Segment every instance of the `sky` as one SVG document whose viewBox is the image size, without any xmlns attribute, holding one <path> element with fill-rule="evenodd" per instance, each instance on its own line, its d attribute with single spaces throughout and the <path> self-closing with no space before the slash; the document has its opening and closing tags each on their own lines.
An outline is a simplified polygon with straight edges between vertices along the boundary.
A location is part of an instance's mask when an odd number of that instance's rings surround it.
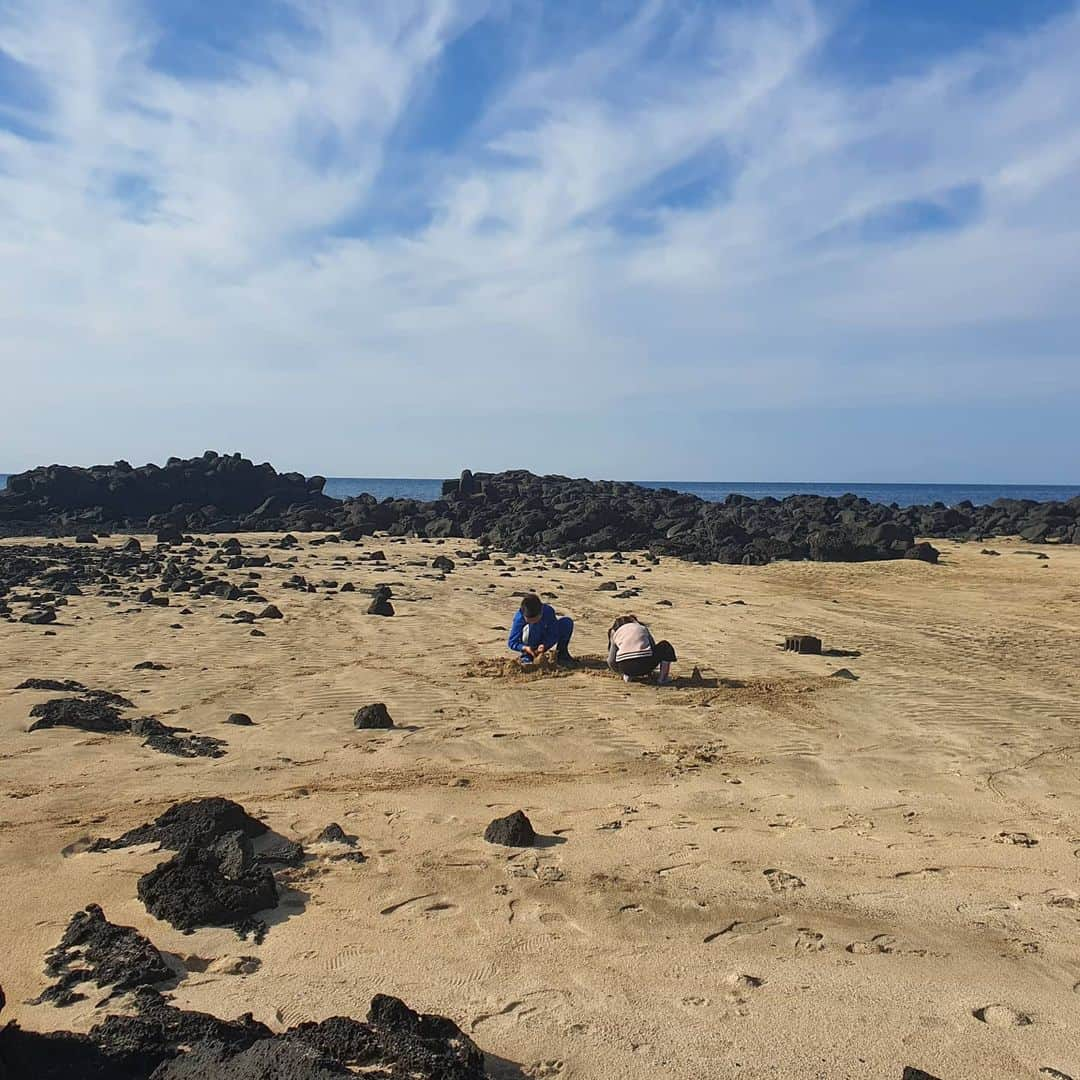
<svg viewBox="0 0 1080 1080">
<path fill-rule="evenodd" d="M 1080 0 L 1036 0 L 228 0 L 0 0 L 0 472 L 52 462 L 158 461 L 211 448 L 324 475 L 435 476 L 511 467 L 616 479 L 1076 483 L 1080 470 Z"/>
</svg>

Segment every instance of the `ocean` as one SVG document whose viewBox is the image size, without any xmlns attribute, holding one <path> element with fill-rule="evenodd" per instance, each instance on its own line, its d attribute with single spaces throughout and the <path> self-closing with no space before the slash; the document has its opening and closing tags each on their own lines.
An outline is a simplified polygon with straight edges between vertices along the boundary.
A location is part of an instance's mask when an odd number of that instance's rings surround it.
<svg viewBox="0 0 1080 1080">
<path fill-rule="evenodd" d="M 836 496 L 851 493 L 877 503 L 896 503 L 901 506 L 939 502 L 952 506 L 967 500 L 977 505 L 989 503 L 1001 498 L 1041 501 L 1064 501 L 1080 495 L 1080 485 L 904 484 L 786 483 L 659 481 L 638 481 L 643 487 L 668 488 L 695 495 L 707 501 L 723 501 L 731 492 L 757 498 L 769 496 L 780 499 L 797 493 Z M 327 495 L 341 499 L 367 492 L 380 500 L 391 497 L 428 501 L 439 498 L 442 480 L 436 479 L 329 477 L 324 490 Z M 7 474 L 0 474 L 0 488 L 6 486 Z"/>
</svg>

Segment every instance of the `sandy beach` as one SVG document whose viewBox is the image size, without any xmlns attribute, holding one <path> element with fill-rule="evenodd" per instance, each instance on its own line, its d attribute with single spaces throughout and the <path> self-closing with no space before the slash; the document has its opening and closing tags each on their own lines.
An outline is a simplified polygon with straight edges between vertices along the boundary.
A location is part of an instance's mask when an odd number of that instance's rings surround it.
<svg viewBox="0 0 1080 1080">
<path fill-rule="evenodd" d="M 994 541 L 995 558 L 976 545 L 937 540 L 942 562 L 723 566 L 591 556 L 584 574 L 534 555 L 474 563 L 470 541 L 366 540 L 313 546 L 303 535 L 292 565 L 260 535 L 240 535 L 246 553 L 271 553 L 259 590 L 285 617 L 252 626 L 232 620 L 235 602 L 175 595 L 165 608 L 93 595 L 74 596 L 51 627 L 0 622 L 0 977 L 8 1002 L 3 1017 L 35 1030 L 86 1030 L 100 1017 L 95 994 L 65 1009 L 25 1004 L 46 986 L 42 960 L 77 910 L 97 902 L 111 921 L 138 928 L 185 973 L 172 992 L 174 1003 L 230 1017 L 249 1011 L 275 1029 L 337 1014 L 361 1015 L 378 991 L 451 1018 L 488 1054 L 491 1077 L 602 1080 L 673 1078 L 899 1078 L 907 1065 L 946 1080 L 1080 1077 L 1080 783 L 1080 547 Z M 261 945 L 221 928 L 184 934 L 149 915 L 136 895 L 136 879 L 163 859 L 150 847 L 90 854 L 86 841 L 145 823 L 182 798 L 223 794 L 317 854 L 316 835 L 333 821 L 358 838 L 366 863 L 314 859 L 279 876 L 283 896 Z M 12 688 L 28 677 L 69 678 L 128 696 L 141 714 L 227 741 L 222 758 L 184 760 L 153 752 L 134 738 L 58 728 L 28 733 L 30 707 L 57 694 Z M 577 669 L 523 673 L 510 662 L 504 640 L 521 591 L 535 589 L 576 622 Z M 603 667 L 608 624 L 630 610 L 679 650 L 676 686 L 626 685 Z M 489 820 L 522 808 L 541 836 L 535 849 L 500 848 L 482 840 Z M 380 732 L 353 729 L 354 712 L 384 701 L 397 727 Z M 830 656 L 787 654 L 778 645 L 795 631 L 820 635 Z M 395 617 L 366 616 L 370 587 L 391 585 Z M 283 589 L 291 574 L 357 588 Z M 597 587 L 607 580 L 640 594 L 623 600 Z M 442 553 L 457 564 L 444 576 L 430 562 Z M 225 724 L 234 711 L 251 715 L 251 728 Z"/>
</svg>

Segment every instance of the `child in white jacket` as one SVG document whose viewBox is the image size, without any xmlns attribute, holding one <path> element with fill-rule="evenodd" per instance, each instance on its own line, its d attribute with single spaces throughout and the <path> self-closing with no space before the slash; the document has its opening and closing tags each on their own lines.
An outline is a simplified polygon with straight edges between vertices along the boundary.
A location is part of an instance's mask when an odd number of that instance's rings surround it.
<svg viewBox="0 0 1080 1080">
<path fill-rule="evenodd" d="M 668 641 L 656 642 L 647 627 L 632 614 L 617 617 L 608 633 L 609 644 L 608 665 L 613 671 L 622 674 L 625 683 L 647 675 L 658 668 L 658 684 L 663 685 L 669 681 L 671 663 L 677 659 L 674 649 Z"/>
</svg>

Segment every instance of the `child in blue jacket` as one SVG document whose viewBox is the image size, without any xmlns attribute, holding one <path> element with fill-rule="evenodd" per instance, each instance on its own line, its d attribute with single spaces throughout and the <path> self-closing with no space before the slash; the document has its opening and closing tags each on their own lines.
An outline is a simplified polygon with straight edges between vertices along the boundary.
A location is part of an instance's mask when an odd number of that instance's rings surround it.
<svg viewBox="0 0 1080 1080">
<path fill-rule="evenodd" d="M 559 618 L 551 606 L 543 603 L 536 594 L 528 594 L 523 599 L 520 607 L 514 617 L 508 640 L 509 649 L 519 653 L 521 664 L 531 664 L 552 649 L 556 649 L 556 659 L 559 664 L 569 664 L 574 663 L 568 648 L 574 627 L 573 620 L 566 616 Z"/>
</svg>

